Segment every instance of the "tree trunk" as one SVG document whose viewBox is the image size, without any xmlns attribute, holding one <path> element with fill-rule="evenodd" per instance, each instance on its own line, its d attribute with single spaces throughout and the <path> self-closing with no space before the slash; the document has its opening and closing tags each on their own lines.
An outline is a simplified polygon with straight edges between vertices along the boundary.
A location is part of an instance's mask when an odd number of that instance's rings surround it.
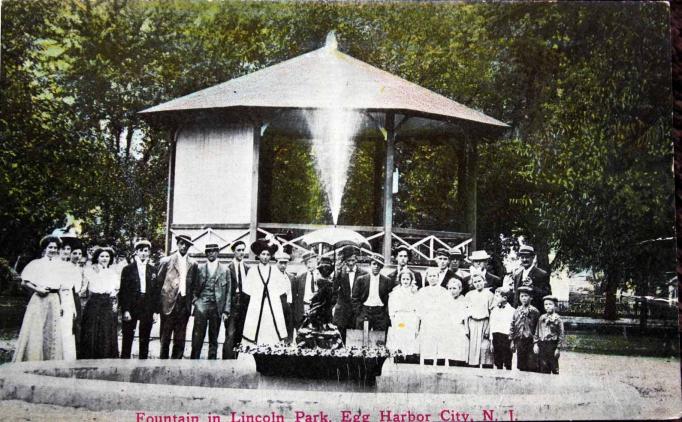
<svg viewBox="0 0 682 422">
<path fill-rule="evenodd" d="M 618 271 L 609 269 L 605 273 L 604 287 L 605 305 L 603 317 L 607 320 L 615 320 L 618 318 L 616 306 L 616 294 L 619 278 Z"/>
</svg>

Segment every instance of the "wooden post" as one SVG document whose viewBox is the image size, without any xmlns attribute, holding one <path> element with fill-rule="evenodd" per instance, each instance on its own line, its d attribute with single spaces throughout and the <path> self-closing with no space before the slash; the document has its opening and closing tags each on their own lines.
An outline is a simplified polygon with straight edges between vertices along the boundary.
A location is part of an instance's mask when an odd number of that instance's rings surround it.
<svg viewBox="0 0 682 422">
<path fill-rule="evenodd" d="M 477 250 L 477 200 L 477 141 L 474 139 L 467 139 L 466 144 L 466 152 L 467 156 L 466 163 L 466 212 L 466 222 L 467 230 L 471 235 L 472 241 L 470 245 L 470 250 Z"/>
<path fill-rule="evenodd" d="M 393 211 L 393 197 L 392 190 L 393 184 L 395 133 L 395 116 L 393 112 L 387 112 L 385 127 L 387 133 L 386 138 L 386 159 L 385 172 L 384 195 L 384 244 L 383 252 L 385 263 L 390 263 L 391 254 Z"/>
<path fill-rule="evenodd" d="M 172 244 L 171 228 L 173 221 L 173 210 L 175 169 L 177 137 L 179 132 L 179 128 L 172 128 L 169 134 L 170 141 L 168 174 L 167 197 L 166 235 L 165 242 L 165 254 L 167 255 L 170 253 Z"/>
<path fill-rule="evenodd" d="M 251 200 L 250 225 L 249 241 L 252 243 L 256 241 L 257 237 L 258 208 L 259 168 L 259 157 L 261 133 L 261 122 L 257 122 L 253 124 L 253 149 L 252 160 L 253 158 L 251 181 L 252 181 L 251 192 L 252 195 Z M 252 252 L 249 252 L 250 258 L 254 259 L 255 257 Z"/>
</svg>

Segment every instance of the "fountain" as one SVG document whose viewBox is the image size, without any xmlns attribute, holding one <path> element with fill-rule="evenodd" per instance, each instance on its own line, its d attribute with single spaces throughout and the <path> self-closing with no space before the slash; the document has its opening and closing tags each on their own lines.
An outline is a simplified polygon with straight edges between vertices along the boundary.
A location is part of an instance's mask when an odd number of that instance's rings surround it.
<svg viewBox="0 0 682 422">
<path fill-rule="evenodd" d="M 337 81 L 345 80 L 347 75 L 340 74 L 341 70 L 335 66 L 326 76 L 324 97 L 327 98 L 327 107 L 311 110 L 303 110 L 302 113 L 310 134 L 316 170 L 324 188 L 333 219 L 333 224 L 337 225 L 343 195 L 348 176 L 349 165 L 354 148 L 354 137 L 360 128 L 363 116 L 357 111 L 335 107 L 335 100 L 346 94 L 342 85 Z M 325 47 L 331 54 L 336 51 L 337 43 L 334 30 L 327 35 Z"/>
</svg>

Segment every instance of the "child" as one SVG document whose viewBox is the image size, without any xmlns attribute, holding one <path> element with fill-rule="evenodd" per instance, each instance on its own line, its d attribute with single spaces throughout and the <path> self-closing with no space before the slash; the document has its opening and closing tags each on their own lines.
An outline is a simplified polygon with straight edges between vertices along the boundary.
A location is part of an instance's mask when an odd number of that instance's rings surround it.
<svg viewBox="0 0 682 422">
<path fill-rule="evenodd" d="M 453 321 L 453 344 L 450 350 L 450 355 L 448 358 L 450 366 L 466 366 L 468 354 L 468 341 L 466 331 L 466 321 L 468 317 L 467 301 L 462 294 L 462 283 L 460 279 L 453 277 L 448 281 L 447 288 L 453 299 L 452 308 L 449 313 Z"/>
<path fill-rule="evenodd" d="M 485 288 L 486 284 L 485 278 L 479 274 L 472 274 L 472 279 L 474 290 L 468 292 L 466 295 L 468 310 L 468 317 L 466 327 L 466 331 L 469 338 L 469 345 L 467 362 L 469 366 L 488 368 L 493 368 L 493 363 L 490 348 L 489 336 L 490 330 L 489 322 L 490 312 L 494 305 L 494 296 L 492 292 Z"/>
<path fill-rule="evenodd" d="M 453 299 L 446 289 L 440 286 L 439 268 L 431 267 L 426 270 L 426 279 L 429 284 L 416 292 L 416 306 L 417 314 L 420 320 L 420 325 L 418 336 L 420 358 L 422 365 L 443 365 L 451 352 L 455 330 L 451 319 L 446 316 L 451 312 Z"/>
<path fill-rule="evenodd" d="M 417 288 L 415 280 L 415 274 L 411 271 L 406 269 L 397 274 L 397 278 L 400 283 L 389 295 L 388 304 L 388 311 L 391 321 L 391 325 L 388 329 L 386 345 L 387 349 L 394 351 L 400 350 L 406 357 L 402 359 L 397 358 L 395 362 L 405 362 L 409 359 L 410 361 L 414 360 L 419 351 L 417 340 L 417 331 L 419 327 L 419 319 L 416 312 L 416 294 Z"/>
<path fill-rule="evenodd" d="M 515 310 L 508 302 L 509 288 L 504 285 L 495 289 L 495 300 L 496 306 L 491 310 L 490 321 L 490 338 L 492 345 L 491 350 L 493 354 L 494 364 L 497 369 L 504 369 L 511 370 L 512 355 L 510 337 L 512 323 Z"/>
<path fill-rule="evenodd" d="M 525 286 L 518 287 L 520 304 L 514 312 L 510 335 L 509 337 L 512 344 L 512 352 L 517 351 L 517 369 L 524 371 L 535 371 L 536 367 L 533 354 L 533 340 L 539 317 L 539 311 L 534 306 L 530 305 L 530 300 L 532 292 L 532 288 Z"/>
<path fill-rule="evenodd" d="M 559 346 L 564 341 L 564 326 L 560 316 L 555 312 L 555 308 L 558 304 L 558 299 L 554 296 L 548 295 L 543 297 L 543 304 L 546 313 L 540 316 L 537 326 L 534 338 L 534 353 L 538 355 L 539 361 L 539 372 L 546 373 L 559 374 L 559 369 L 558 360 L 560 355 Z"/>
</svg>

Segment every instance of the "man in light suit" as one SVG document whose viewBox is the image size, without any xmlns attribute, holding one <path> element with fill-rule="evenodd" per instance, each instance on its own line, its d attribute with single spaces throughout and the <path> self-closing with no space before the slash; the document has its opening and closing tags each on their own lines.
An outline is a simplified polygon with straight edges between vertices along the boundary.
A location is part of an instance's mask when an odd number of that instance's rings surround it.
<svg viewBox="0 0 682 422">
<path fill-rule="evenodd" d="M 231 296 L 230 281 L 230 275 L 228 267 L 219 263 L 218 258 L 219 248 L 217 244 L 206 244 L 205 253 L 208 261 L 198 266 L 193 283 L 194 326 L 193 324 L 191 359 L 199 359 L 208 327 L 209 340 L 208 359 L 217 359 L 218 338 L 221 322 L 226 320 L 230 312 L 230 300 Z"/>
<path fill-rule="evenodd" d="M 171 340 L 173 340 L 172 359 L 182 359 L 184 352 L 187 323 L 191 313 L 192 299 L 192 283 L 197 266 L 195 262 L 189 258 L 188 250 L 193 243 L 188 235 L 180 235 L 175 237 L 177 244 L 177 251 L 161 261 L 157 278 L 162 285 L 160 299 L 161 315 L 160 338 L 161 346 L 160 359 L 168 359 Z"/>
<path fill-rule="evenodd" d="M 149 261 L 151 243 L 146 240 L 140 240 L 135 243 L 135 256 L 133 262 L 123 268 L 121 275 L 120 289 L 118 294 L 119 304 L 122 316 L 122 345 L 121 358 L 128 360 L 131 356 L 131 352 L 136 326 L 139 320 L 139 359 L 148 359 L 150 333 L 153 325 L 156 321 L 155 314 L 158 310 L 160 292 L 156 277 L 156 269 Z"/>
<path fill-rule="evenodd" d="M 390 325 L 390 321 L 388 313 L 388 297 L 393 287 L 391 279 L 379 273 L 384 265 L 383 258 L 378 256 L 373 256 L 370 265 L 371 273 L 363 275 L 357 279 L 353 287 L 351 300 L 356 316 L 356 328 L 361 329 L 363 328 L 364 321 L 369 321 L 369 330 L 380 331 L 386 331 Z"/>
<path fill-rule="evenodd" d="M 340 251 L 340 258 L 345 264 L 343 270 L 335 277 L 332 289 L 332 301 L 335 305 L 333 312 L 333 324 L 337 326 L 344 342 L 346 341 L 346 332 L 348 328 L 354 328 L 356 323 L 356 316 L 351 301 L 351 293 L 355 283 L 360 276 L 368 274 L 358 267 L 355 249 L 351 247 L 347 247 Z"/>
<path fill-rule="evenodd" d="M 292 293 L 293 297 L 292 304 L 292 308 L 293 324 L 295 329 L 299 328 L 309 307 L 312 297 L 316 290 L 315 279 L 315 273 L 317 266 L 317 255 L 312 252 L 307 252 L 303 257 L 303 261 L 306 266 L 306 271 L 300 274 L 293 279 L 292 286 Z"/>
<path fill-rule="evenodd" d="M 225 340 L 223 344 L 222 359 L 237 359 L 238 353 L 233 349 L 241 344 L 245 317 L 249 299 L 247 295 L 242 294 L 242 285 L 250 268 L 244 264 L 245 244 L 243 241 L 236 241 L 231 247 L 234 254 L 234 258 L 228 266 L 230 279 L 231 298 L 230 299 L 230 313 L 228 317 L 225 321 Z"/>
</svg>

